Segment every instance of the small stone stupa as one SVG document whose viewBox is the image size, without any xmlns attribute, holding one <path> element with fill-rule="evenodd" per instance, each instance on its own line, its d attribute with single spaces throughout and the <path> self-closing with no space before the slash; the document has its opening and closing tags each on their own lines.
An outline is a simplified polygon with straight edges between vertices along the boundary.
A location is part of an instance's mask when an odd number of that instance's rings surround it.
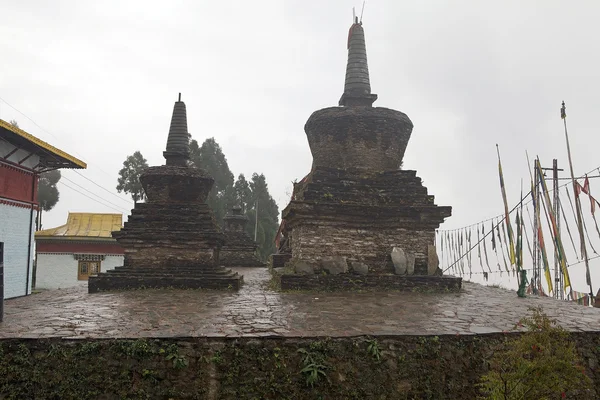
<svg viewBox="0 0 600 400">
<path fill-rule="evenodd" d="M 215 181 L 203 171 L 189 165 L 189 137 L 185 103 L 181 101 L 181 94 L 175 103 L 165 153 L 166 165 L 149 167 L 141 174 L 140 180 L 147 198 L 146 203 L 138 203 L 122 229 L 112 234 L 125 251 L 123 266 L 89 278 L 88 289 L 90 293 L 114 289 L 152 288 L 163 287 L 190 288 L 239 289 L 243 277 L 219 265 L 219 252 L 225 238 L 217 225 L 213 214 L 205 201 Z"/>
<path fill-rule="evenodd" d="M 421 286 L 452 288 L 460 287 L 460 278 L 441 276 L 435 249 L 435 230 L 451 213 L 451 207 L 437 207 L 415 171 L 401 170 L 400 166 L 414 125 L 405 113 L 391 109 L 371 106 L 378 96 L 371 93 L 364 32 L 362 23 L 355 19 L 348 36 L 348 58 L 344 90 L 338 106 L 314 111 L 304 126 L 313 159 L 311 172 L 300 182 L 295 184 L 293 198 L 282 213 L 284 232 L 291 251 L 291 259 L 286 264 L 288 271 L 281 276 L 281 286 L 285 289 L 340 288 L 361 286 L 398 288 Z"/>
<path fill-rule="evenodd" d="M 222 266 L 239 267 L 262 267 L 267 265 L 259 259 L 256 252 L 258 246 L 252 238 L 245 231 L 248 221 L 248 217 L 242 214 L 242 208 L 236 205 L 224 218 L 224 229 L 225 243 L 221 249 L 220 256 L 220 262 Z"/>
</svg>

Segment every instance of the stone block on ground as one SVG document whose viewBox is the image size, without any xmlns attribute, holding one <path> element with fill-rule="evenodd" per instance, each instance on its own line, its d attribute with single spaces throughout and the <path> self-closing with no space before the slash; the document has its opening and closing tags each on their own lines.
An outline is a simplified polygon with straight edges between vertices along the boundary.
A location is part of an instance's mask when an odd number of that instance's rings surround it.
<svg viewBox="0 0 600 400">
<path fill-rule="evenodd" d="M 341 273 L 348 273 L 348 265 L 345 257 L 341 256 L 335 256 L 331 257 L 325 258 L 321 260 L 321 265 L 323 269 L 328 273 L 332 275 L 337 275 Z"/>
<path fill-rule="evenodd" d="M 415 255 L 412 253 L 406 253 L 407 263 L 407 274 L 409 275 L 413 275 L 415 271 Z"/>
<path fill-rule="evenodd" d="M 439 259 L 437 254 L 436 247 L 433 245 L 429 245 L 428 248 L 428 275 L 436 275 L 439 268 Z"/>
<path fill-rule="evenodd" d="M 395 274 L 400 275 L 405 275 L 407 272 L 408 260 L 406 254 L 403 249 L 398 247 L 394 247 L 391 252 L 391 258 L 394 265 Z"/>
<path fill-rule="evenodd" d="M 350 264 L 351 267 L 353 272 L 359 275 L 367 275 L 369 271 L 369 268 L 365 263 L 357 261 L 352 261 Z"/>
<path fill-rule="evenodd" d="M 314 266 L 310 263 L 306 261 L 297 261 L 294 266 L 294 270 L 296 274 L 314 274 Z"/>
</svg>

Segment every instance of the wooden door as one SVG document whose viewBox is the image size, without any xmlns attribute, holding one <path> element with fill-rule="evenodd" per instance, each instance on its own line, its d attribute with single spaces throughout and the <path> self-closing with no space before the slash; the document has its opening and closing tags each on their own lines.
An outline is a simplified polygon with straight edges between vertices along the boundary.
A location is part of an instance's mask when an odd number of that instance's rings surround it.
<svg viewBox="0 0 600 400">
<path fill-rule="evenodd" d="M 101 261 L 79 261 L 78 270 L 78 280 L 88 280 L 89 276 L 93 275 L 97 275 L 101 270 Z"/>
</svg>

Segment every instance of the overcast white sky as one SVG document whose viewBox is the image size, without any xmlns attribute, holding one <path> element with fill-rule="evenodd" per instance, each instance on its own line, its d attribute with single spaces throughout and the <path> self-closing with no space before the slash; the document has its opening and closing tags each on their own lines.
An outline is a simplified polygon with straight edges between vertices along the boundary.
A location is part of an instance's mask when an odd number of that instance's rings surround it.
<svg viewBox="0 0 600 400">
<path fill-rule="evenodd" d="M 125 194 L 116 199 L 98 186 L 115 193 L 117 174 L 126 156 L 139 149 L 152 165 L 161 164 L 173 104 L 179 91 L 187 105 L 189 131 L 198 142 L 213 136 L 222 147 L 234 175 L 264 172 L 271 191 L 281 209 L 287 204 L 293 180 L 301 178 L 311 169 L 311 155 L 302 126 L 313 111 L 337 104 L 343 88 L 346 59 L 346 43 L 353 5 L 360 9 L 360 0 L 156 1 L 0 0 L 2 19 L 0 27 L 0 119 L 16 119 L 23 129 L 88 162 L 88 169 L 80 172 L 99 186 L 72 171 L 63 171 L 64 183 L 106 203 L 102 205 L 62 185 L 60 203 L 43 218 L 46 229 L 64 223 L 68 212 L 126 212 L 133 206 Z M 500 144 L 510 204 L 518 202 L 521 178 L 529 180 L 524 150 L 547 166 L 557 157 L 561 167 L 567 167 L 566 150 L 559 110 L 562 99 L 566 101 L 575 173 L 581 174 L 600 166 L 596 115 L 600 106 L 599 1 L 426 1 L 367 0 L 364 17 L 372 90 L 380 96 L 375 105 L 405 111 L 415 125 L 405 158 L 405 169 L 415 169 L 439 205 L 453 205 L 453 215 L 441 228 L 458 228 L 502 213 L 495 144 Z M 592 190 L 600 194 L 600 180 L 592 180 Z M 10 107 L 8 103 L 35 121 L 36 125 Z"/>
</svg>

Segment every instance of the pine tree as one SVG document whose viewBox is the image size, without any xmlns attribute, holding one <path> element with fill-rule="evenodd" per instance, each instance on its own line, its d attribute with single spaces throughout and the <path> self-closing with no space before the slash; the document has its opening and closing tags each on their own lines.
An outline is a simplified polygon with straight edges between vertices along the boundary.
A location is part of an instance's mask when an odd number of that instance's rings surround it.
<svg viewBox="0 0 600 400">
<path fill-rule="evenodd" d="M 252 193 L 250 205 L 251 209 L 247 212 L 248 216 L 252 222 L 256 222 L 256 208 L 258 205 L 258 222 L 256 232 L 256 241 L 258 245 L 258 253 L 261 259 L 265 260 L 276 251 L 274 241 L 279 225 L 279 211 L 276 203 L 269 193 L 268 188 L 264 174 L 260 174 L 254 173 L 249 184 Z M 247 224 L 251 231 L 251 237 L 254 237 L 255 223 Z"/>
<path fill-rule="evenodd" d="M 190 142 L 190 160 L 192 164 L 208 173 L 214 180 L 214 184 L 207 199 L 207 203 L 213 211 L 218 224 L 221 225 L 224 217 L 229 209 L 234 206 L 235 201 L 234 182 L 234 175 L 230 170 L 225 156 L 219 144 L 212 138 L 208 138 L 200 147 L 195 139 Z"/>
<path fill-rule="evenodd" d="M 239 205 L 242 209 L 242 213 L 246 213 L 249 208 L 252 201 L 252 191 L 249 184 L 244 175 L 245 174 L 240 174 L 237 179 L 234 185 L 234 193 L 236 205 Z"/>
</svg>

